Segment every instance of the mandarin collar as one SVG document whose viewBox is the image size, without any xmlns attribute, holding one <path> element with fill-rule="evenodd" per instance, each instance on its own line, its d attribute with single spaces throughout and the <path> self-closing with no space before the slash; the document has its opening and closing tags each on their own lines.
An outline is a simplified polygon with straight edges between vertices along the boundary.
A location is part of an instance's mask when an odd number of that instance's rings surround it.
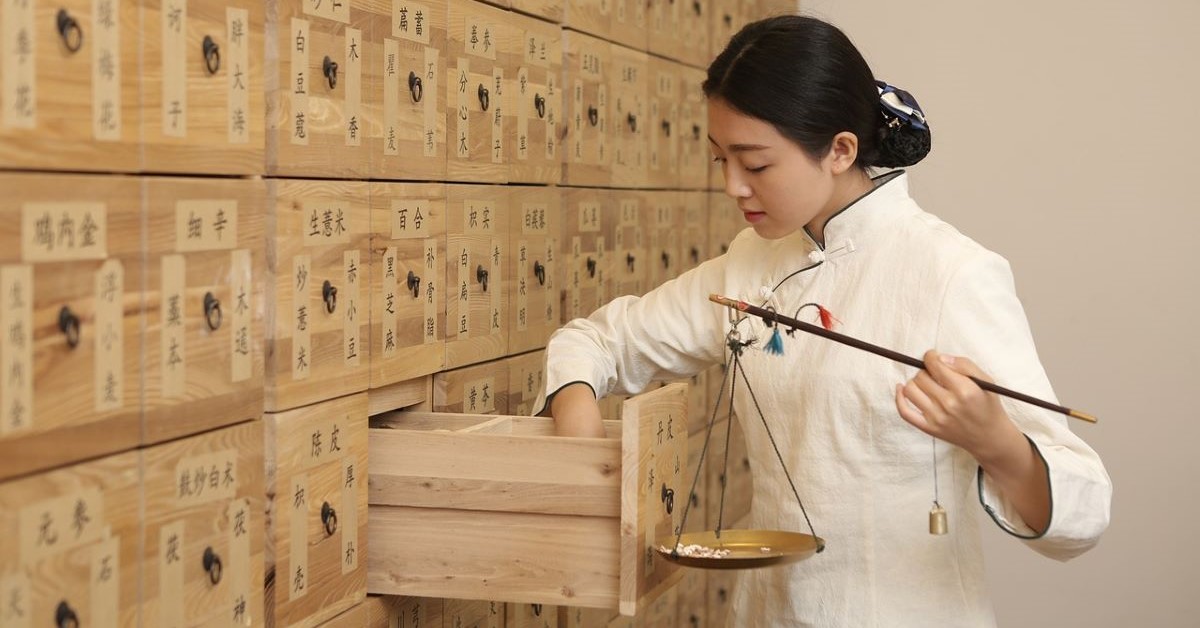
<svg viewBox="0 0 1200 628">
<path fill-rule="evenodd" d="M 802 231 L 820 250 L 834 250 L 848 247 L 852 250 L 882 228 L 890 224 L 898 217 L 915 213 L 918 207 L 910 200 L 907 173 L 903 170 L 894 170 L 872 178 L 874 188 L 853 201 L 830 217 L 824 227 L 824 246 L 819 245 L 806 226 Z"/>
</svg>

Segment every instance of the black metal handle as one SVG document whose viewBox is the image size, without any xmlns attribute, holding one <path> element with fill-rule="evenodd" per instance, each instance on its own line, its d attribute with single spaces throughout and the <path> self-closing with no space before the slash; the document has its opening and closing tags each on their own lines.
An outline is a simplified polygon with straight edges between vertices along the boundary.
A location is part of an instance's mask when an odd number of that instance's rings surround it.
<svg viewBox="0 0 1200 628">
<path fill-rule="evenodd" d="M 751 467 L 749 458 L 745 456 L 742 460 L 742 464 L 743 468 L 749 471 Z"/>
<path fill-rule="evenodd" d="M 412 292 L 414 298 L 419 297 L 420 286 L 421 278 L 412 271 L 410 270 L 408 273 L 406 284 L 408 289 Z"/>
<path fill-rule="evenodd" d="M 690 250 L 690 255 L 693 262 L 695 264 L 699 262 L 699 257 L 700 253 L 697 247 L 692 246 Z"/>
<path fill-rule="evenodd" d="M 596 274 L 596 261 L 589 256 L 586 260 L 586 267 L 589 274 L 589 277 L 594 278 Z"/>
<path fill-rule="evenodd" d="M 632 273 L 635 269 L 635 265 L 636 257 L 631 253 L 627 253 L 626 257 L 626 261 L 628 269 Z"/>
<path fill-rule="evenodd" d="M 534 616 L 540 617 L 543 612 L 543 604 L 533 604 L 531 605 Z"/>
<path fill-rule="evenodd" d="M 661 261 L 662 259 L 664 269 L 669 269 L 670 265 L 670 254 L 664 250 L 661 255 Z"/>
<path fill-rule="evenodd" d="M 546 108 L 545 103 L 545 98 L 539 94 L 535 92 L 534 99 L 534 106 L 540 120 L 545 117 L 545 112 Z"/>
<path fill-rule="evenodd" d="M 204 312 L 206 322 L 210 330 L 214 331 L 218 330 L 221 325 L 223 317 L 219 300 L 210 292 L 206 292 L 204 299 Z"/>
<path fill-rule="evenodd" d="M 693 124 L 692 128 L 693 140 L 699 141 L 700 139 L 701 129 L 699 125 Z"/>
<path fill-rule="evenodd" d="M 722 254 L 723 254 L 727 253 L 728 249 L 728 248 L 727 244 L 722 243 L 719 247 Z"/>
<path fill-rule="evenodd" d="M 490 102 L 489 91 L 482 83 L 478 85 L 477 93 L 482 111 L 488 111 Z"/>
<path fill-rule="evenodd" d="M 593 126 L 597 126 L 598 122 L 598 109 L 593 106 L 589 106 L 587 113 L 589 123 Z"/>
<path fill-rule="evenodd" d="M 202 45 L 202 49 L 205 62 L 205 67 L 210 75 L 214 75 L 219 71 L 221 64 L 220 50 L 218 44 L 213 40 L 211 36 L 206 35 L 203 40 Z"/>
<path fill-rule="evenodd" d="M 727 600 L 727 590 L 724 588 L 719 588 L 717 593 L 720 603 L 724 604 Z"/>
<path fill-rule="evenodd" d="M 327 312 L 331 314 L 335 311 L 337 303 L 337 288 L 332 285 L 330 281 L 324 280 L 322 288 L 322 296 Z"/>
<path fill-rule="evenodd" d="M 84 37 L 82 29 L 77 20 L 70 15 L 66 9 L 59 9 L 56 16 L 57 29 L 64 44 L 68 51 L 72 53 L 78 52 L 82 46 Z"/>
<path fill-rule="evenodd" d="M 674 503 L 674 490 L 667 487 L 665 483 L 661 486 L 661 501 L 665 504 L 667 513 L 669 515 L 673 513 Z"/>
<path fill-rule="evenodd" d="M 327 80 L 330 89 L 336 88 L 338 77 L 338 66 L 337 62 L 333 61 L 329 56 L 325 56 L 323 62 L 323 73 Z"/>
<path fill-rule="evenodd" d="M 699 507 L 699 499 L 697 493 L 693 492 L 690 495 L 690 499 L 692 507 Z"/>
<path fill-rule="evenodd" d="M 671 124 L 669 120 L 664 119 L 661 124 L 661 127 L 666 137 L 670 137 L 671 133 Z"/>
<path fill-rule="evenodd" d="M 204 571 L 208 574 L 210 582 L 214 586 L 220 583 L 223 573 L 223 567 L 221 559 L 216 553 L 210 545 L 205 550 L 203 557 L 203 565 Z"/>
<path fill-rule="evenodd" d="M 70 606 L 67 601 L 63 600 L 57 605 L 55 615 L 55 621 L 57 628 L 78 628 L 79 622 L 77 614 Z"/>
<path fill-rule="evenodd" d="M 632 132 L 637 133 L 637 116 L 631 112 L 627 117 L 627 121 L 631 131 Z"/>
<path fill-rule="evenodd" d="M 423 97 L 423 83 L 421 77 L 417 76 L 415 72 L 410 71 L 408 81 L 411 97 L 414 103 L 420 103 Z"/>
<path fill-rule="evenodd" d="M 693 8 L 694 12 L 697 16 L 701 16 L 703 12 L 702 11 L 702 4 L 697 0 L 693 2 Z"/>
<path fill-rule="evenodd" d="M 689 622 L 691 626 L 696 627 L 700 626 L 700 618 L 696 615 L 693 614 L 689 616 Z"/>
<path fill-rule="evenodd" d="M 325 530 L 328 536 L 332 536 L 336 533 L 338 523 L 336 510 L 327 502 L 324 502 L 321 511 L 321 519 Z"/>
<path fill-rule="evenodd" d="M 723 15 L 723 20 L 725 24 L 728 28 L 732 26 L 732 16 L 728 13 Z"/>
<path fill-rule="evenodd" d="M 79 318 L 70 310 L 69 306 L 63 306 L 60 311 L 58 321 L 58 325 L 60 330 L 66 337 L 68 347 L 72 349 L 78 346 L 81 336 L 81 323 Z"/>
<path fill-rule="evenodd" d="M 539 285 L 545 286 L 545 280 L 546 276 L 545 271 L 545 265 L 536 260 L 535 259 L 533 267 L 534 276 L 538 279 Z"/>
<path fill-rule="evenodd" d="M 489 271 L 481 265 L 477 266 L 476 278 L 478 283 L 480 283 L 484 292 L 488 292 L 489 275 Z"/>
</svg>

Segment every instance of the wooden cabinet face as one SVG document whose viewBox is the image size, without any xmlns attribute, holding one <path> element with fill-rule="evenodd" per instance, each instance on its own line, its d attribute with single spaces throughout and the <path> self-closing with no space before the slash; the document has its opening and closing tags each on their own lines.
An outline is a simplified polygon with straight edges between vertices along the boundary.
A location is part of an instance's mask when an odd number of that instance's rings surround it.
<svg viewBox="0 0 1200 628">
<path fill-rule="evenodd" d="M 645 129 L 647 176 L 648 187 L 658 188 L 674 188 L 679 186 L 682 175 L 680 162 L 681 136 L 687 131 L 684 124 L 684 114 L 688 112 L 683 101 L 683 87 L 680 74 L 685 71 L 682 65 L 656 57 L 649 57 L 648 72 L 648 93 Z"/>
<path fill-rule="evenodd" d="M 562 30 L 556 25 L 547 24 L 536 19 L 510 13 L 509 18 L 520 51 L 513 56 L 515 64 L 508 89 L 507 112 L 505 116 L 510 182 L 553 184 L 559 182 L 562 172 L 562 152 L 559 146 L 559 133 L 563 115 L 562 58 Z"/>
<path fill-rule="evenodd" d="M 612 164 L 612 186 L 623 188 L 640 188 L 647 186 L 647 134 L 654 129 L 647 130 L 647 125 L 654 126 L 647 115 L 648 107 L 647 99 L 648 57 L 645 53 L 614 45 L 612 49 L 612 72 L 609 79 L 612 89 L 612 134 L 613 141 Z"/>
<path fill-rule="evenodd" d="M 118 176 L 2 174 L 0 188 L 10 192 L 0 200 L 0 323 L 5 332 L 0 347 L 0 479 L 130 449 L 139 442 L 141 405 L 140 336 L 142 332 L 142 252 L 141 195 L 138 179 Z"/>
<path fill-rule="evenodd" d="M 264 497 L 263 422 L 259 420 L 144 449 L 144 509 L 141 562 L 143 567 L 141 616 L 144 624 L 182 626 L 225 625 L 265 625 L 263 593 L 264 571 Z"/>
<path fill-rule="evenodd" d="M 264 226 L 266 210 L 265 186 L 261 181 L 243 180 L 154 178 L 145 180 L 148 236 L 145 294 L 144 393 L 143 443 L 155 443 L 247 420 L 261 418 L 263 407 L 263 350 L 265 266 Z"/>
<path fill-rule="evenodd" d="M 563 184 L 575 186 L 609 186 L 612 179 L 611 155 L 610 106 L 609 102 L 611 89 L 608 83 L 609 69 L 612 59 L 611 44 L 597 38 L 571 31 L 563 31 L 565 108 L 567 116 L 564 122 L 562 145 L 565 151 L 563 165 Z"/>
<path fill-rule="evenodd" d="M 26 2 L 7 2 L 0 11 L 3 45 L 0 60 L 0 166 L 11 168 L 133 172 L 138 168 L 139 124 L 139 80 L 138 29 L 141 3 L 137 0 L 33 0 Z"/>
<path fill-rule="evenodd" d="M 507 389 L 508 395 L 508 414 L 518 416 L 530 416 L 535 409 L 533 405 L 544 386 L 545 378 L 545 351 L 535 351 L 506 359 L 509 382 Z"/>
<path fill-rule="evenodd" d="M 368 140 L 371 178 L 387 180 L 407 179 L 424 180 L 444 180 L 446 175 L 447 90 L 442 86 L 447 70 L 447 0 L 424 0 L 412 3 L 387 0 L 368 0 L 364 3 L 370 19 L 369 45 L 374 63 L 363 71 L 371 77 L 372 91 L 366 100 L 370 127 Z"/>
<path fill-rule="evenodd" d="M 533 16 L 545 21 L 562 25 L 565 12 L 564 3 L 558 0 L 511 0 L 510 4 L 512 11 Z"/>
<path fill-rule="evenodd" d="M 511 191 L 510 260 L 511 290 L 508 298 L 510 307 L 508 353 L 515 354 L 544 347 L 551 333 L 559 327 L 561 319 L 561 299 L 563 284 L 565 258 L 563 248 L 561 192 L 557 188 L 541 187 L 513 187 Z"/>
<path fill-rule="evenodd" d="M 686 4 L 681 0 L 649 0 L 648 51 L 658 56 L 678 61 L 681 56 L 681 50 L 685 43 L 682 38 L 682 32 L 681 25 Z"/>
<path fill-rule="evenodd" d="M 267 279 L 269 306 L 266 363 L 266 411 L 277 412 L 368 389 L 369 361 L 365 343 L 369 342 L 369 300 L 363 286 L 369 282 L 370 272 L 368 186 L 367 182 L 268 179 Z"/>
<path fill-rule="evenodd" d="M 681 261 L 679 269 L 680 274 L 697 267 L 710 257 L 709 251 L 708 196 L 704 191 L 685 191 L 679 193 L 680 207 L 682 214 L 681 232 L 682 238 L 679 250 Z"/>
<path fill-rule="evenodd" d="M 615 0 L 564 0 L 563 7 L 564 14 L 563 23 L 565 27 L 577 32 L 582 32 L 598 38 L 611 38 L 612 16 Z"/>
<path fill-rule="evenodd" d="M 647 207 L 643 225 L 647 234 L 648 270 L 648 281 L 650 290 L 678 276 L 684 263 L 684 256 L 681 251 L 682 235 L 681 231 L 683 214 L 680 204 L 680 193 L 675 191 L 655 191 L 646 193 Z"/>
<path fill-rule="evenodd" d="M 509 410 L 510 362 L 506 359 L 494 361 L 442 372 L 433 376 L 433 393 L 432 408 L 434 412 L 485 414 L 507 414 Z"/>
<path fill-rule="evenodd" d="M 720 177 L 720 169 L 714 166 L 708 137 L 707 104 L 702 88 L 705 75 L 704 71 L 677 65 L 680 79 L 681 93 L 679 98 L 680 108 L 680 126 L 678 136 L 678 155 L 679 187 L 684 189 L 703 190 L 709 186 L 708 180 L 710 168 Z M 723 184 L 723 179 L 718 181 L 718 190 Z"/>
<path fill-rule="evenodd" d="M 371 310 L 369 354 L 371 367 L 370 388 L 378 388 L 442 370 L 445 364 L 446 310 L 448 287 L 446 281 L 446 192 L 444 184 L 372 183 L 370 195 L 371 213 L 371 274 L 369 296 Z"/>
<path fill-rule="evenodd" d="M 610 267 L 611 297 L 630 295 L 640 296 L 649 289 L 649 271 L 653 261 L 647 249 L 646 229 L 644 225 L 648 198 L 645 192 L 629 190 L 614 190 L 611 194 L 612 202 L 606 206 L 605 224 L 612 242 L 612 251 Z"/>
<path fill-rule="evenodd" d="M 144 171 L 181 173 L 260 174 L 264 171 L 265 122 L 263 61 L 265 4 L 251 0 L 142 0 L 141 41 L 142 112 L 141 119 L 142 146 L 141 166 Z"/>
<path fill-rule="evenodd" d="M 365 178 L 369 172 L 368 131 L 370 127 L 364 106 L 366 96 L 373 92 L 369 73 L 363 70 L 377 65 L 364 36 L 370 32 L 370 17 L 361 3 L 350 0 L 280 0 L 269 5 L 267 47 L 275 52 L 267 58 L 266 80 L 267 96 L 267 175 L 348 179 Z"/>
<path fill-rule="evenodd" d="M 266 570 L 275 577 L 267 579 L 266 602 L 274 625 L 312 625 L 329 619 L 365 600 L 367 499 L 366 473 L 368 408 L 366 394 L 357 394 L 281 413 L 267 415 L 265 422 L 269 495 L 273 496 L 269 509 Z"/>
<path fill-rule="evenodd" d="M 7 626 L 37 626 L 64 625 L 62 618 L 74 618 L 78 625 L 139 626 L 138 592 L 141 568 L 139 540 L 140 528 L 141 472 L 139 452 L 129 452 L 0 484 L 0 599 L 0 624 Z"/>
<path fill-rule="evenodd" d="M 680 42 L 676 59 L 680 62 L 701 68 L 706 67 L 712 61 L 713 57 L 709 56 L 709 20 L 708 13 L 711 9 L 707 0 L 692 0 L 688 2 L 682 2 L 678 27 Z"/>
<path fill-rule="evenodd" d="M 452 368 L 499 358 L 506 354 L 508 333 L 508 303 L 511 281 L 508 261 L 510 200 L 507 186 L 463 185 L 447 185 L 447 249 L 446 274 L 451 290 L 447 292 L 447 366 Z"/>
<path fill-rule="evenodd" d="M 507 87 L 514 63 L 515 48 L 514 35 L 505 11 L 469 0 L 463 0 L 449 5 L 448 55 L 446 88 L 448 116 L 447 177 L 449 181 L 502 183 L 507 181 L 508 169 L 504 119 L 511 102 Z"/>
<path fill-rule="evenodd" d="M 611 9 L 610 21 L 611 27 L 609 39 L 621 45 L 634 50 L 645 51 L 648 43 L 649 15 L 647 9 L 649 4 L 648 0 L 609 0 Z"/>
<path fill-rule="evenodd" d="M 588 315 L 608 301 L 612 290 L 611 281 L 612 237 L 607 235 L 606 227 L 610 219 L 611 210 L 607 209 L 613 201 L 612 191 L 599 189 L 579 188 L 563 190 L 563 242 L 566 259 L 564 270 L 563 305 L 563 322 Z"/>
</svg>

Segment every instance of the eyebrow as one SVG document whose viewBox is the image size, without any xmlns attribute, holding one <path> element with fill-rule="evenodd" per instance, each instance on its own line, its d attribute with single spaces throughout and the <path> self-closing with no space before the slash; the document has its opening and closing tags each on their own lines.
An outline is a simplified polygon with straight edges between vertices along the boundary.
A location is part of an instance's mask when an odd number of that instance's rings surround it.
<svg viewBox="0 0 1200 628">
<path fill-rule="evenodd" d="M 743 152 L 768 149 L 768 146 L 756 144 L 733 144 L 728 147 L 729 152 Z M 719 147 L 719 145 L 709 134 L 708 138 L 711 143 Z"/>
</svg>

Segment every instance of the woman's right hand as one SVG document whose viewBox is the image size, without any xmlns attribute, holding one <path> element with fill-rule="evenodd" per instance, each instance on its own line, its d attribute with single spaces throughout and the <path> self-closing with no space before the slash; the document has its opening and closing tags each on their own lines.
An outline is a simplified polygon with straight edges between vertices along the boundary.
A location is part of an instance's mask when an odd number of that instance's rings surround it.
<svg viewBox="0 0 1200 628">
<path fill-rule="evenodd" d="M 553 397 L 550 404 L 550 414 L 554 418 L 556 435 L 578 437 L 602 438 L 606 435 L 598 402 L 591 387 L 583 383 L 572 383 L 559 390 Z"/>
</svg>

